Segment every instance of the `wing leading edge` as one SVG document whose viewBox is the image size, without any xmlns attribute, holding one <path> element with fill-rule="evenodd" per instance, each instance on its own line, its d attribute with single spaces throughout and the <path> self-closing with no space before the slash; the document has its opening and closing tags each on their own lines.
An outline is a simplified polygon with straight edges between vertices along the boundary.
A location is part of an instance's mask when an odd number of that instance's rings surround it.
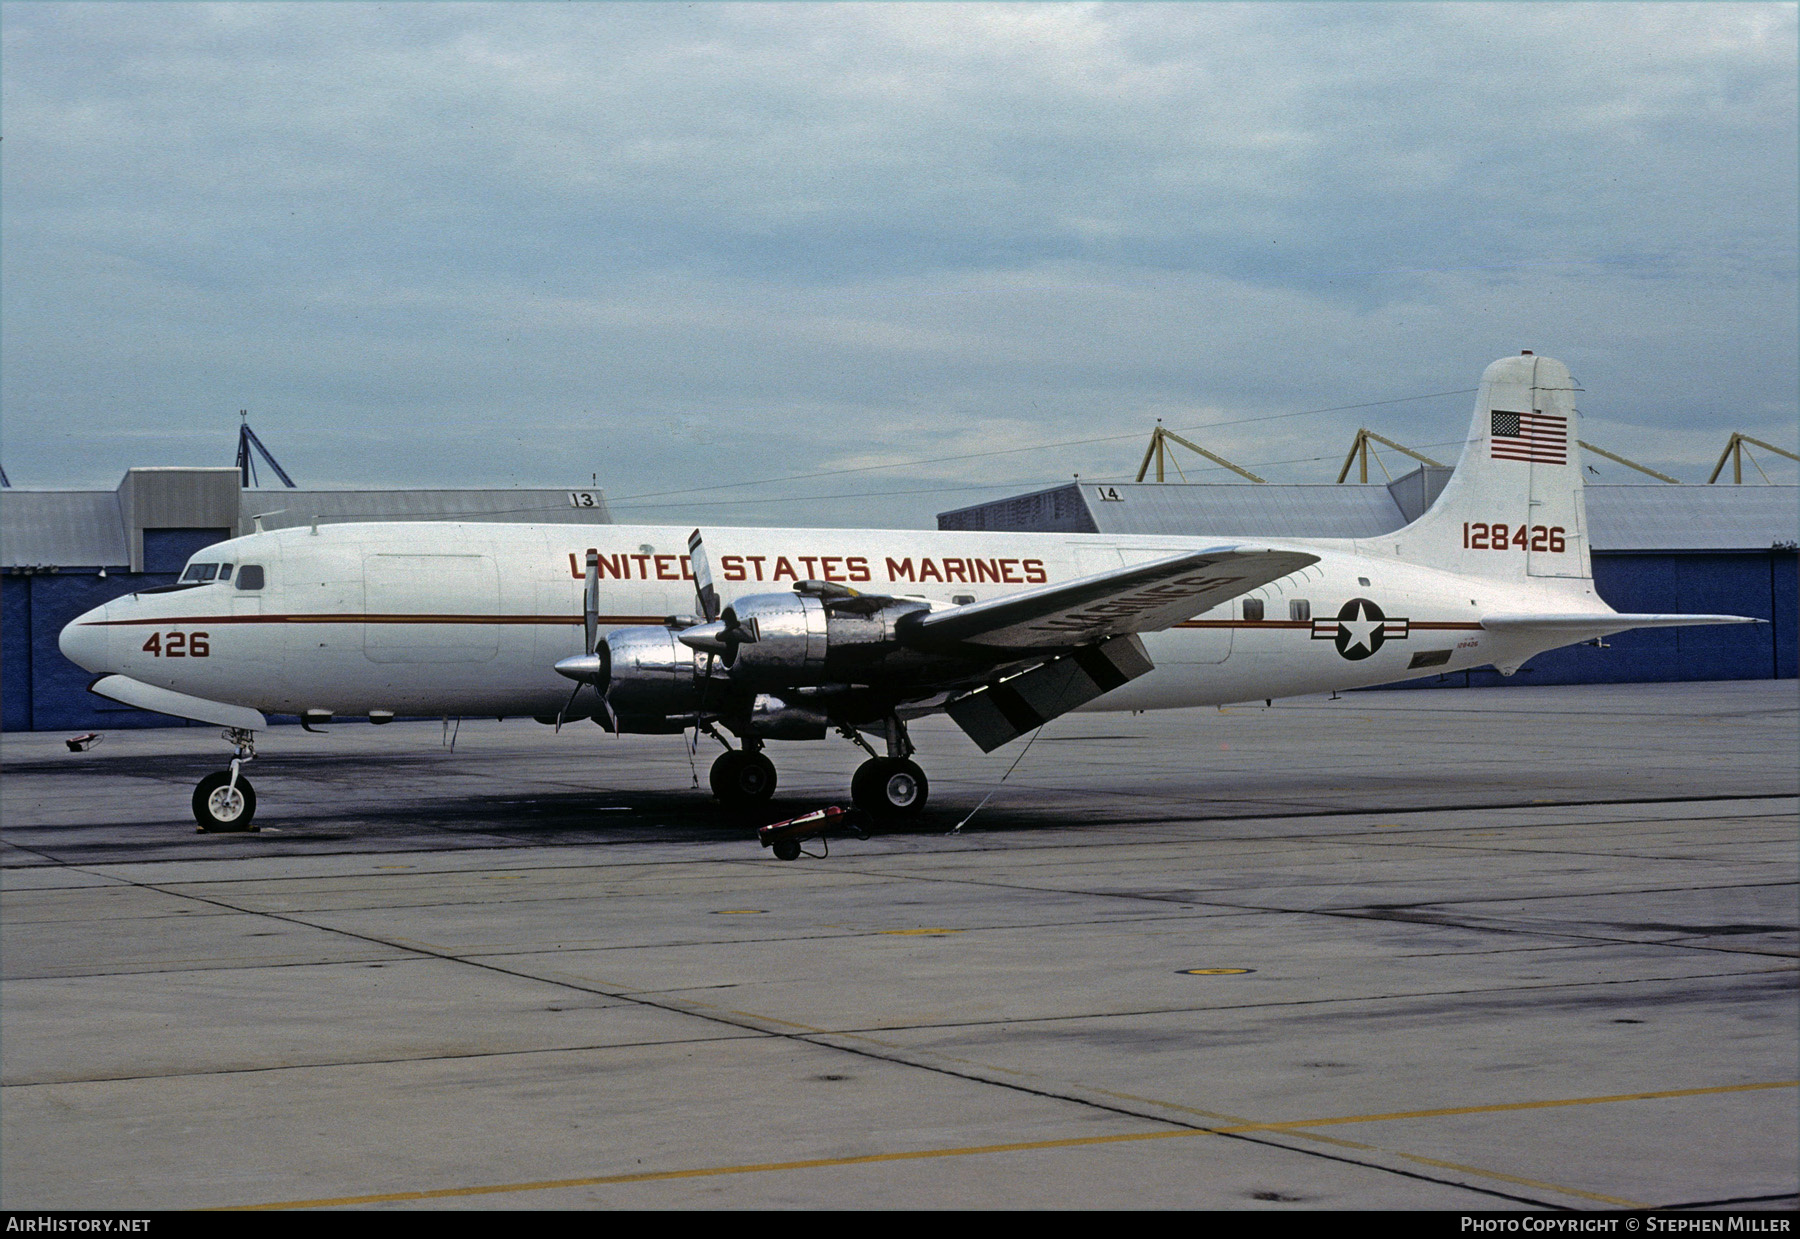
<svg viewBox="0 0 1800 1239">
<path fill-rule="evenodd" d="M 907 644 L 926 649 L 981 647 L 996 651 L 1047 651 L 1087 645 L 1125 635 L 1163 630 L 1243 593 L 1318 562 L 1318 556 L 1305 552 L 1236 546 L 1170 555 L 1145 563 L 1022 591 L 987 601 L 908 617 L 901 637 Z"/>
</svg>

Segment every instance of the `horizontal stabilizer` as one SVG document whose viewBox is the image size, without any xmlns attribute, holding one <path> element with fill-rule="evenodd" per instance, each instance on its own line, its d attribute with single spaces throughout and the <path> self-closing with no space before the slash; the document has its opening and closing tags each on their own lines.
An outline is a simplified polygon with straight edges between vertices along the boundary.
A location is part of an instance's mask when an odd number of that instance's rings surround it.
<svg viewBox="0 0 1800 1239">
<path fill-rule="evenodd" d="M 89 692 L 145 710 L 241 730 L 264 730 L 268 725 L 265 716 L 254 709 L 222 703 L 147 684 L 127 676 L 117 674 L 102 677 L 89 686 Z"/>
<path fill-rule="evenodd" d="M 1138 637 L 1126 636 L 1083 648 L 950 702 L 945 710 L 984 752 L 990 752 L 1013 739 L 1154 669 Z"/>
<path fill-rule="evenodd" d="M 1565 637 L 1572 641 L 1588 637 L 1598 637 L 1637 628 L 1657 628 L 1728 624 L 1748 624 L 1766 622 L 1756 618 L 1728 615 L 1639 613 L 1577 613 L 1573 614 L 1498 614 L 1484 617 L 1481 622 L 1485 630 L 1501 633 L 1532 632 Z"/>
<path fill-rule="evenodd" d="M 1316 555 L 1300 551 L 1228 546 L 1205 551 L 1182 553 L 1065 582 L 1041 586 L 973 604 L 908 617 L 899 633 L 903 642 L 916 648 L 941 649 L 963 644 L 1020 651 L 1064 649 L 1130 633 L 1155 632 L 1175 625 L 1241 594 L 1318 562 Z"/>
</svg>

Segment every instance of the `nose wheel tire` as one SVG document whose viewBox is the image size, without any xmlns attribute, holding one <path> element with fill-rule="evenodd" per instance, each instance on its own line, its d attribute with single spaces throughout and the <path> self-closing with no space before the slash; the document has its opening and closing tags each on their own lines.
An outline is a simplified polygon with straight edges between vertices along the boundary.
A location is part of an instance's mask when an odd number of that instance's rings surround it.
<svg viewBox="0 0 1800 1239">
<path fill-rule="evenodd" d="M 874 758 L 862 764 L 853 775 L 851 791 L 854 804 L 874 816 L 890 819 L 915 817 L 925 806 L 929 792 L 929 783 L 922 769 L 910 760 L 894 758 Z"/>
<path fill-rule="evenodd" d="M 250 781 L 240 774 L 233 788 L 230 771 L 219 771 L 204 777 L 197 786 L 192 801 L 194 816 L 202 832 L 241 832 L 251 830 L 256 806 L 256 796 Z"/>
<path fill-rule="evenodd" d="M 727 807 L 747 807 L 769 800 L 777 784 L 777 772 L 772 762 L 761 753 L 746 753 L 740 749 L 722 753 L 711 768 L 709 778 L 712 791 L 716 798 Z"/>
</svg>

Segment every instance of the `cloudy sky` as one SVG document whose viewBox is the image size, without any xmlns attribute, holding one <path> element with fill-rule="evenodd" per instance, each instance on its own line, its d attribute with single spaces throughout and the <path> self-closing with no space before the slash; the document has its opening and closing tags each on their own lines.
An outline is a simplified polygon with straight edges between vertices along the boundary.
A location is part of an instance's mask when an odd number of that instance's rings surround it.
<svg viewBox="0 0 1800 1239">
<path fill-rule="evenodd" d="M 623 521 L 932 526 L 936 512 L 1068 478 L 1129 478 L 1157 418 L 1276 481 L 1330 481 L 1359 424 L 1428 451 L 1461 437 L 1481 367 L 1523 347 L 1564 359 L 1586 388 L 1584 438 L 1699 483 L 1733 429 L 1796 445 L 1797 38 L 1794 4 L 237 4 L 29 4 L 1 6 L 0 456 L 15 485 L 112 487 L 129 465 L 231 463 L 240 408 L 302 485 L 573 486 L 597 475 Z M 1636 476 L 1600 461 L 1605 482 Z"/>
</svg>

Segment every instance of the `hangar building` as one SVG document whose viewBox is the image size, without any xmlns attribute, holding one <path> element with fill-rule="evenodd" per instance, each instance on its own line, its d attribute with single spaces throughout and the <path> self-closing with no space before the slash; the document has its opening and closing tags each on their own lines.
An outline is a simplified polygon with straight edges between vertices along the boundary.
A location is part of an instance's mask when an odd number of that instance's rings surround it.
<svg viewBox="0 0 1800 1239">
<path fill-rule="evenodd" d="M 57 643 L 61 628 L 82 612 L 131 590 L 172 583 L 193 552 L 214 543 L 262 529 L 351 521 L 442 520 L 593 524 L 612 523 L 601 490 L 329 490 L 244 488 L 238 467 L 218 468 L 133 468 L 114 491 L 0 488 L 0 730 L 69 730 L 178 725 L 183 721 L 138 710 L 86 693 L 91 676 L 62 656 Z"/>
<path fill-rule="evenodd" d="M 1573 646 L 1538 655 L 1509 680 L 1488 668 L 1405 682 L 1410 687 L 1771 678 L 1795 678 L 1797 655 L 1796 541 L 1800 538 L 1800 487 L 1654 485 L 1591 485 L 1585 488 L 1595 589 L 1617 611 L 1734 614 L 1766 619 L 1768 625 L 1640 630 L 1607 637 L 1604 648 Z M 1426 511 L 1450 476 L 1450 468 L 1422 467 L 1386 485 L 1275 484 L 1073 483 L 938 514 L 939 529 L 1238 537 L 1371 537 L 1395 531 Z"/>
</svg>

